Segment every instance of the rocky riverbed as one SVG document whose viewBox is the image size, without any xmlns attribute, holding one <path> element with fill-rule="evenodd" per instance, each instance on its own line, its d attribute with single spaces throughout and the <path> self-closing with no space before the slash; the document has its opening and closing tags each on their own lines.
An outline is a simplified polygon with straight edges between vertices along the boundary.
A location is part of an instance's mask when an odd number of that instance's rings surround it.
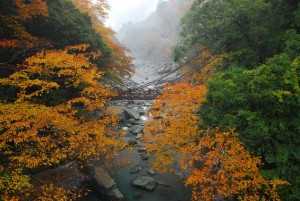
<svg viewBox="0 0 300 201">
<path fill-rule="evenodd" d="M 117 129 L 125 131 L 124 139 L 129 145 L 129 149 L 125 149 L 116 157 L 114 161 L 109 162 L 97 161 L 98 160 L 91 161 L 83 167 L 80 163 L 73 161 L 56 168 L 44 171 L 34 176 L 34 181 L 42 184 L 44 181 L 57 183 L 62 186 L 73 189 L 78 191 L 83 188 L 88 189 L 87 196 L 82 197 L 81 201 L 190 201 L 190 192 L 184 185 L 180 175 L 166 174 L 161 174 L 153 170 L 150 164 L 153 157 L 147 153 L 143 140 L 144 135 L 143 131 L 145 123 L 148 119 L 147 113 L 153 101 L 121 100 L 112 102 L 111 107 L 117 110 L 121 121 Z"/>
<path fill-rule="evenodd" d="M 124 200 L 129 201 L 186 201 L 190 200 L 190 194 L 189 190 L 185 188 L 182 179 L 179 175 L 167 174 L 161 174 L 152 170 L 150 165 L 152 158 L 147 152 L 142 140 L 143 138 L 143 130 L 145 122 L 148 120 L 147 111 L 151 105 L 151 101 L 137 100 L 132 101 L 114 101 L 113 106 L 119 108 L 121 121 L 120 128 L 126 132 L 125 139 L 131 146 L 131 150 L 124 150 L 115 161 L 126 161 L 120 167 L 115 169 L 113 175 L 116 185 L 124 197 Z"/>
</svg>

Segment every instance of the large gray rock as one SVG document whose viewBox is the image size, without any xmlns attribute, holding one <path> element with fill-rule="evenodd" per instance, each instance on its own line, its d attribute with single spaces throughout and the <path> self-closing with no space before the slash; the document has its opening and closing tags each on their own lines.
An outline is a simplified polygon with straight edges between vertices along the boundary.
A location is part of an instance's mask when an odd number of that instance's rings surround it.
<svg viewBox="0 0 300 201">
<path fill-rule="evenodd" d="M 138 111 L 132 109 L 126 108 L 125 107 L 124 112 L 125 116 L 129 118 L 129 119 L 132 118 L 136 120 L 139 120 L 140 116 Z"/>
<path fill-rule="evenodd" d="M 124 200 L 124 196 L 123 195 L 117 187 L 115 182 L 113 179 L 109 174 L 104 168 L 100 166 L 96 166 L 94 169 L 94 178 L 96 182 L 100 189 L 99 188 L 100 192 L 101 192 L 109 196 L 115 200 L 120 201 Z M 104 193 L 103 191 L 104 189 Z"/>
<path fill-rule="evenodd" d="M 96 166 L 94 170 L 95 172 L 94 177 L 97 183 L 100 187 L 102 187 L 106 190 L 112 189 L 116 184 L 115 182 L 105 169 L 99 166 L 97 168 Z"/>
<path fill-rule="evenodd" d="M 133 179 L 132 185 L 135 187 L 148 191 L 154 191 L 157 186 L 157 183 L 154 178 L 147 176 L 140 176 L 142 177 L 137 177 L 134 181 Z"/>
</svg>

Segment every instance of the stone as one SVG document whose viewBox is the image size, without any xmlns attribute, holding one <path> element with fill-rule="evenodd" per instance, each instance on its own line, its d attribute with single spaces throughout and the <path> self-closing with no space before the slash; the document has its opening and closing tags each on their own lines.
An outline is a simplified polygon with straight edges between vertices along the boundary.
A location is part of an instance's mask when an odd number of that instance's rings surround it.
<svg viewBox="0 0 300 201">
<path fill-rule="evenodd" d="M 128 142 L 128 144 L 132 146 L 137 144 L 137 141 L 134 139 L 129 139 Z"/>
<path fill-rule="evenodd" d="M 131 118 L 127 121 L 131 124 L 133 124 L 137 121 L 135 119 Z"/>
<path fill-rule="evenodd" d="M 142 154 L 140 155 L 141 159 L 147 161 L 145 160 L 149 160 L 149 156 L 146 154 Z"/>
<path fill-rule="evenodd" d="M 130 169 L 130 173 L 132 174 L 136 174 L 140 172 L 142 169 L 142 167 L 137 165 L 138 166 L 135 166 Z"/>
<path fill-rule="evenodd" d="M 150 169 L 146 172 L 151 176 L 154 176 L 156 173 L 154 170 Z"/>
<path fill-rule="evenodd" d="M 103 194 L 107 195 L 117 201 L 121 201 L 125 199 L 124 196 L 117 187 L 115 182 L 113 179 L 105 169 L 101 166 L 96 166 L 94 169 L 94 178 L 99 188 L 98 191 L 101 193 L 105 193 Z"/>
<path fill-rule="evenodd" d="M 131 126 L 130 132 L 134 134 L 138 134 L 142 132 L 144 128 L 144 127 L 140 125 L 136 125 L 132 127 Z"/>
<path fill-rule="evenodd" d="M 137 125 L 144 125 L 146 123 L 142 120 L 138 120 L 140 121 L 136 121 L 132 124 Z"/>
<path fill-rule="evenodd" d="M 115 182 L 105 169 L 100 166 L 96 167 L 95 166 L 94 173 L 94 178 L 96 181 L 98 186 L 99 186 L 105 189 L 106 190 L 112 189 L 116 184 Z"/>
<path fill-rule="evenodd" d="M 144 147 L 139 147 L 138 150 L 138 152 L 142 153 L 147 151 L 148 150 Z"/>
<path fill-rule="evenodd" d="M 109 196 L 119 201 L 121 201 L 125 199 L 124 195 L 122 194 L 118 188 L 115 188 L 111 190 L 108 194 Z"/>
<path fill-rule="evenodd" d="M 142 139 L 143 137 L 143 135 L 141 133 L 137 135 L 136 138 L 138 140 Z"/>
<path fill-rule="evenodd" d="M 157 186 L 157 183 L 154 178 L 147 176 L 139 176 L 141 177 L 137 177 L 134 181 L 133 179 L 132 186 L 148 191 L 154 191 Z"/>
<path fill-rule="evenodd" d="M 140 116 L 137 111 L 133 110 L 134 109 L 125 108 L 124 110 L 125 114 L 128 118 L 132 118 L 137 120 L 141 117 Z"/>
</svg>

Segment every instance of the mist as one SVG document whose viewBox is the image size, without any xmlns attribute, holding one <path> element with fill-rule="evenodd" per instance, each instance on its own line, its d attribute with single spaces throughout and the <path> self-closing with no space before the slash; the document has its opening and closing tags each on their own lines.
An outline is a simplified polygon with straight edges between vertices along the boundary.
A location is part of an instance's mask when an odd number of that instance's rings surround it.
<svg viewBox="0 0 300 201">
<path fill-rule="evenodd" d="M 160 0 L 129 0 L 125 1 L 119 0 L 108 0 L 110 7 L 109 17 L 106 23 L 106 24 L 114 30 L 117 31 L 125 24 L 130 23 L 130 22 L 135 23 L 144 19 L 151 13 L 155 10 L 157 5 Z"/>
</svg>

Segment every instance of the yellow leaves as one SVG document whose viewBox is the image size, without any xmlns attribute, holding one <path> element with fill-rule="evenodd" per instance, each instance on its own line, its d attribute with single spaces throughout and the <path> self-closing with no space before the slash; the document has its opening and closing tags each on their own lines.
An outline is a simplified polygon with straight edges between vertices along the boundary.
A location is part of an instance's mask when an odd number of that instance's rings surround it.
<svg viewBox="0 0 300 201">
<path fill-rule="evenodd" d="M 198 135 L 198 118 L 196 114 L 197 110 L 204 99 L 206 92 L 206 86 L 195 86 L 185 83 L 177 83 L 179 84 L 165 86 L 163 94 L 156 99 L 150 111 L 151 119 L 145 126 L 145 140 L 148 151 L 155 155 L 157 159 L 154 165 L 158 169 L 167 169 L 180 154 L 185 154 L 186 150 L 185 145 L 193 141 Z"/>
<path fill-rule="evenodd" d="M 92 65 L 89 61 L 89 58 L 99 56 L 97 52 L 91 56 L 88 45 L 82 44 L 68 47 L 63 50 L 49 50 L 38 53 L 26 59 L 23 65 L 20 65 L 18 71 L 7 78 L 0 79 L 0 87 L 16 89 L 15 91 L 17 100 L 6 104 L 0 102 L 0 151 L 6 159 L 5 169 L 27 168 L 32 169 L 52 167 L 56 166 L 63 162 L 70 160 L 80 160 L 84 161 L 94 157 L 101 158 L 111 158 L 119 150 L 124 147 L 124 143 L 118 140 L 119 138 L 118 133 L 113 132 L 111 127 L 117 123 L 116 115 L 110 114 L 106 111 L 106 103 L 113 94 L 111 91 L 101 84 L 99 80 L 103 73 L 98 70 L 96 66 Z M 51 186 L 40 189 L 42 193 L 38 200 L 44 201 L 51 200 L 72 200 L 67 196 L 65 190 Z M 49 96 L 54 99 L 58 99 L 59 103 L 53 104 L 47 100 Z M 63 91 L 62 97 L 55 97 L 56 93 L 61 90 Z M 0 192 L 7 191 L 6 187 Z M 13 198 L 9 194 L 7 199 Z M 19 191 L 23 193 L 23 189 L 19 189 Z"/>
<path fill-rule="evenodd" d="M 29 177 L 22 175 L 22 171 L 20 169 L 16 169 L 16 170 L 9 172 L 4 172 L 4 170 L 1 170 L 0 173 L 0 192 L 3 196 L 0 195 L 0 198 L 3 198 L 4 201 L 11 201 L 15 200 L 15 201 L 19 200 L 18 198 L 11 195 L 22 190 L 25 191 L 25 190 L 30 188 L 31 186 L 29 182 L 30 181 Z"/>
<path fill-rule="evenodd" d="M 256 201 L 265 200 L 276 201 L 280 200 L 275 188 L 272 187 L 274 182 L 281 186 L 287 183 L 283 181 L 269 181 L 261 176 L 259 169 L 261 162 L 259 158 L 251 156 L 250 154 L 240 142 L 238 138 L 232 133 L 224 133 L 217 131 L 216 132 L 207 134 L 200 138 L 197 146 L 194 146 L 190 154 L 192 156 L 190 166 L 193 170 L 185 183 L 193 188 L 193 200 L 213 201 L 218 197 L 223 199 L 232 198 L 236 198 L 243 201 L 249 200 Z"/>
<path fill-rule="evenodd" d="M 48 8 L 46 0 L 33 0 L 29 2 L 27 2 L 23 0 L 15 0 L 16 6 L 18 10 L 20 17 L 21 17 L 25 20 L 33 18 L 32 17 L 37 15 L 48 16 Z"/>
<path fill-rule="evenodd" d="M 84 13 L 88 13 L 91 17 L 95 15 L 95 16 L 104 17 L 107 15 L 108 8 L 109 8 L 108 4 L 106 0 L 73 0 L 74 5 L 82 12 Z"/>
<path fill-rule="evenodd" d="M 76 199 L 78 196 L 73 192 L 60 187 L 56 186 L 53 184 L 47 184 L 42 186 L 40 191 L 41 193 L 35 199 L 35 201 L 69 201 L 76 200 Z"/>
<path fill-rule="evenodd" d="M 206 83 L 209 79 L 214 73 L 218 65 L 222 64 L 222 63 L 224 59 L 224 55 L 213 55 L 209 49 L 205 48 L 204 48 L 199 52 L 200 53 L 193 58 L 192 58 L 190 62 L 183 65 L 183 69 L 184 79 L 187 81 L 195 83 L 202 84 Z"/>
</svg>

